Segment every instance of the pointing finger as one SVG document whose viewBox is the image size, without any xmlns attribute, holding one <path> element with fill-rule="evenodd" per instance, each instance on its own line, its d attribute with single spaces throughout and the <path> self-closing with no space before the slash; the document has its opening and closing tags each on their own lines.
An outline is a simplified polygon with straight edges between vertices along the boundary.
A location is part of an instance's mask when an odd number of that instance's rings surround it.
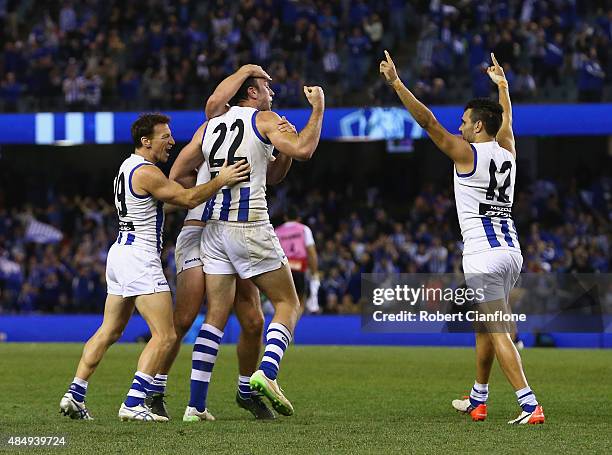
<svg viewBox="0 0 612 455">
<path fill-rule="evenodd" d="M 386 49 L 384 52 L 388 63 L 392 64 L 393 62 L 393 60 L 392 60 L 390 55 Z"/>
<path fill-rule="evenodd" d="M 494 66 L 499 67 L 500 67 L 500 66 L 495 57 L 494 53 L 491 53 L 491 59 L 494 65 Z"/>
</svg>

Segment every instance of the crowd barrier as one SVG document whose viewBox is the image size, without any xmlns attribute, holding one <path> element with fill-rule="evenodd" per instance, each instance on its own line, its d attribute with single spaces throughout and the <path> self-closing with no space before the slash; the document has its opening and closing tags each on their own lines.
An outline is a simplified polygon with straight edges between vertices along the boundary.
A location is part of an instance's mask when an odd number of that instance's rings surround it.
<svg viewBox="0 0 612 455">
<path fill-rule="evenodd" d="M 296 344 L 305 345 L 378 345 L 401 346 L 447 346 L 468 347 L 474 345 L 474 335 L 470 333 L 368 333 L 361 330 L 361 317 L 357 315 L 302 316 L 295 333 L 294 340 Z M 102 315 L 0 315 L 0 340 L 7 342 L 85 342 L 99 326 L 102 319 Z M 612 348 L 612 333 L 554 333 L 544 334 L 549 343 L 561 348 Z M 130 321 L 120 341 L 131 342 L 147 339 L 149 333 L 145 321 L 136 314 Z M 223 343 L 236 343 L 240 330 L 237 320 L 233 315 L 227 325 L 223 339 Z M 185 339 L 185 343 L 193 343 L 203 319 L 200 314 Z M 534 346 L 537 337 L 531 333 L 522 333 L 521 337 L 527 347 Z"/>
</svg>

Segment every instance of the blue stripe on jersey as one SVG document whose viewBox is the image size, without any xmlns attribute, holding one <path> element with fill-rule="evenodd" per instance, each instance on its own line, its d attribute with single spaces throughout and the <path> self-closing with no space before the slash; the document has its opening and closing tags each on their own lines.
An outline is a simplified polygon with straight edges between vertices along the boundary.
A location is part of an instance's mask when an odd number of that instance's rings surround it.
<svg viewBox="0 0 612 455">
<path fill-rule="evenodd" d="M 259 111 L 257 110 L 253 112 L 251 120 L 252 126 L 252 128 L 256 135 L 263 143 L 268 145 L 271 144 L 270 140 L 268 139 L 264 139 L 257 128 L 256 123 L 256 116 Z"/>
<path fill-rule="evenodd" d="M 135 193 L 133 189 L 132 182 L 132 178 L 135 171 L 137 169 L 142 166 L 146 165 L 150 165 L 152 164 L 148 162 L 144 162 L 137 165 L 132 169 L 129 175 L 128 181 L 129 183 L 129 189 L 132 195 L 137 198 L 141 199 L 145 199 L 149 197 L 149 195 L 140 195 Z"/>
<path fill-rule="evenodd" d="M 222 221 L 228 221 L 229 217 L 229 211 L 231 199 L 231 188 L 227 188 L 222 190 L 223 197 L 222 204 L 220 211 L 219 219 Z"/>
<path fill-rule="evenodd" d="M 476 149 L 473 144 L 469 143 L 472 149 L 474 158 L 474 164 L 473 169 L 470 173 L 460 174 L 460 173 L 456 171 L 458 177 L 462 178 L 466 178 L 471 176 L 476 172 L 477 164 L 477 157 L 478 157 Z"/>
<path fill-rule="evenodd" d="M 156 241 L 157 251 L 161 253 L 162 243 L 162 232 L 164 217 L 163 206 L 163 202 L 159 201 L 157 202 L 156 225 Z"/>
<path fill-rule="evenodd" d="M 127 236 L 126 240 L 124 245 L 131 245 L 135 239 L 135 235 L 131 233 L 128 233 Z"/>
<path fill-rule="evenodd" d="M 509 220 L 512 222 L 512 226 L 517 242 L 519 241 L 518 234 L 518 230 L 517 232 L 516 226 L 514 222 L 514 220 Z"/>
<path fill-rule="evenodd" d="M 484 229 L 489 243 L 492 248 L 501 246 L 500 242 L 497 239 L 491 219 L 487 217 L 481 218 Z"/>
<path fill-rule="evenodd" d="M 120 244 L 121 244 L 122 237 L 122 233 L 120 231 L 118 236 L 117 243 Z"/>
<path fill-rule="evenodd" d="M 237 221 L 248 221 L 249 215 L 250 190 L 250 187 L 246 187 L 244 188 L 240 188 L 240 195 L 238 215 Z"/>
<path fill-rule="evenodd" d="M 504 235 L 505 240 L 509 247 L 514 247 L 514 244 L 509 230 L 508 221 L 506 220 L 501 220 L 501 230 Z"/>
<path fill-rule="evenodd" d="M 214 202 L 215 196 L 212 197 L 212 198 L 207 201 L 204 209 L 202 214 L 201 221 L 207 221 L 211 218 L 214 206 L 215 200 Z"/>
</svg>

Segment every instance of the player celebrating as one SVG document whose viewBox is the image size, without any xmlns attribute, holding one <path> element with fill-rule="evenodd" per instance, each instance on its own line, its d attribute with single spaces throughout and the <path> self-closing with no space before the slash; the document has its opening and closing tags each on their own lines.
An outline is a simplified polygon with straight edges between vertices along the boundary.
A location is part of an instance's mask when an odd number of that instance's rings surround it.
<svg viewBox="0 0 612 455">
<path fill-rule="evenodd" d="M 168 357 L 163 360 L 161 368 L 155 379 L 160 385 L 158 392 L 149 397 L 150 407 L 156 414 L 168 416 L 163 399 L 169 371 L 180 349 L 182 339 L 194 322 L 205 296 L 205 280 L 200 252 L 200 243 L 205 223 L 202 219 L 204 203 L 187 213 L 183 227 L 177 239 L 175 254 L 177 269 L 177 288 L 174 315 L 174 324 L 177 336 L 176 342 Z M 258 290 L 250 281 L 238 279 L 234 307 L 241 329 L 237 350 L 239 367 L 238 388 L 235 400 L 239 406 L 249 411 L 258 419 L 274 419 L 274 414 L 249 386 L 250 376 L 256 369 L 260 353 L 264 320 Z M 194 135 L 190 143 L 182 149 L 170 172 L 170 177 L 185 187 L 194 187 L 194 170 L 198 168 L 197 183 L 201 184 L 210 181 L 210 173 L 204 162 L 204 156 L 201 147 L 204 124 Z M 248 77 L 270 78 L 259 65 L 245 65 L 220 83 L 206 103 L 206 115 L 209 119 L 223 114 L 228 110 L 227 103 Z M 190 405 L 183 416 L 186 421 L 215 420 L 202 401 L 204 395 L 201 390 L 202 381 L 192 380 Z M 268 166 L 267 183 L 277 184 L 286 175 L 292 159 L 282 155 Z M 198 375 L 200 366 L 205 354 L 201 352 L 202 346 L 198 342 L 192 356 L 194 375 Z M 283 118 L 278 126 L 280 131 L 295 131 L 295 127 Z"/>
<path fill-rule="evenodd" d="M 289 267 L 291 268 L 293 279 L 300 302 L 300 311 L 303 312 L 306 304 L 308 312 L 315 313 L 319 311 L 317 296 L 320 284 L 318 272 L 318 258 L 313 235 L 311 229 L 300 221 L 298 214 L 294 208 L 289 208 L 286 214 L 284 223 L 275 229 L 276 234 L 285 253 L 288 259 Z M 306 301 L 306 273 L 310 272 L 310 298 Z"/>
<path fill-rule="evenodd" d="M 284 415 L 293 415 L 293 407 L 283 394 L 276 381 L 279 366 L 284 353 L 289 344 L 299 311 L 299 302 L 285 256 L 269 221 L 265 191 L 268 162 L 274 159 L 272 153 L 274 146 L 284 155 L 301 160 L 310 159 L 319 142 L 324 108 L 324 96 L 321 87 L 304 87 L 305 94 L 312 107 L 312 112 L 306 127 L 298 134 L 279 131 L 277 125 L 281 117 L 270 110 L 274 93 L 264 78 L 247 78 L 231 102 L 232 107 L 223 115 L 209 121 L 203 138 L 202 149 L 212 176 L 217 174 L 223 161 L 233 162 L 248 161 L 252 169 L 249 181 L 233 188 L 224 188 L 205 205 L 204 218 L 207 222 L 202 241 L 208 304 L 208 311 L 198 339 L 202 342 L 202 351 L 205 355 L 199 366 L 200 372 L 192 371 L 192 379 L 202 383 L 199 389 L 203 392 L 205 405 L 206 394 L 219 345 L 234 299 L 237 273 L 242 279 L 250 278 L 270 299 L 275 308 L 275 314 L 266 334 L 265 352 L 259 368 L 250 378 L 250 385 L 270 399 L 275 410 Z"/>
<path fill-rule="evenodd" d="M 523 261 L 514 224 L 510 215 L 513 201 L 516 169 L 516 154 L 512 124 L 512 114 L 507 81 L 501 68 L 492 53 L 493 67 L 488 68 L 488 74 L 499 89 L 499 103 L 488 99 L 474 99 L 467 104 L 459 128 L 462 138 L 450 134 L 437 120 L 430 110 L 415 98 L 398 77 L 395 66 L 389 54 L 385 51 L 386 60 L 380 62 L 380 71 L 418 124 L 425 129 L 436 146 L 453 160 L 455 169 L 454 184 L 456 205 L 464 242 L 463 265 L 465 275 L 494 277 L 495 281 L 485 295 L 486 300 L 478 304 L 481 311 L 509 310 L 508 301 L 510 291 L 518 279 Z M 468 399 L 453 401 L 452 406 L 461 412 L 470 414 L 473 420 L 484 420 L 487 414 L 488 382 L 493 361 L 495 357 L 515 391 L 522 413 L 508 424 L 536 424 L 544 422 L 544 414 L 525 378 L 520 357 L 507 330 L 500 331 L 485 325 L 484 330 L 476 333 L 476 348 L 477 362 L 476 381 Z"/>
<path fill-rule="evenodd" d="M 165 177 L 155 163 L 168 161 L 170 150 L 175 143 L 168 125 L 170 118 L 161 114 L 144 114 L 132 124 L 131 132 L 136 151 L 122 163 L 114 183 L 115 202 L 119 219 L 119 236 L 108 252 L 106 271 L 108 291 L 102 325 L 85 345 L 74 379 L 60 403 L 60 412 L 74 419 L 92 419 L 84 403 L 88 382 L 109 346 L 119 339 L 135 307 L 148 324 L 152 336 L 139 358 L 137 371 L 125 401 L 120 407 L 119 416 L 122 420 L 167 421 L 167 417 L 156 415 L 143 403 L 147 394 L 154 390 L 153 375 L 157 372 L 161 361 L 172 347 L 176 337 L 172 319 L 172 304 L 169 287 L 163 272 L 160 257 L 164 217 L 163 202 L 189 208 L 195 207 L 208 199 L 221 188 L 248 179 L 250 168 L 247 163 L 223 164 L 216 178 L 206 184 L 187 189 Z"/>
</svg>

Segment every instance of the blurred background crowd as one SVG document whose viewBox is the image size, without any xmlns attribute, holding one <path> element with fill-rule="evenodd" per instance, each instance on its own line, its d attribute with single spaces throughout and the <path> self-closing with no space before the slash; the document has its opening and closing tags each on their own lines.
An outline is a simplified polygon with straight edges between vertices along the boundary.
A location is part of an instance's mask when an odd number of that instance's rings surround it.
<svg viewBox="0 0 612 455">
<path fill-rule="evenodd" d="M 312 229 L 318 250 L 321 282 L 318 300 L 325 313 L 345 313 L 358 311 L 362 273 L 417 272 L 445 273 L 461 270 L 461 243 L 452 189 L 428 184 L 412 199 L 403 199 L 401 203 L 377 187 L 347 186 L 344 191 L 305 189 L 304 183 L 290 179 L 274 190 L 268 206 L 274 224 L 281 223 L 287 207 L 299 207 L 300 216 Z M 0 312 L 101 312 L 106 294 L 105 265 L 107 250 L 117 236 L 116 208 L 108 200 L 50 191 L 44 197 L 45 203 L 20 207 L 0 206 Z M 612 207 L 612 178 L 599 178 L 587 187 L 578 187 L 575 180 L 558 184 L 540 179 L 516 194 L 514 216 L 525 261 L 522 269 L 528 272 L 589 273 L 610 271 L 610 242 Z M 175 280 L 174 244 L 183 220 L 183 212 L 167 214 L 163 257 L 166 275 L 173 287 Z"/>
<path fill-rule="evenodd" d="M 238 1 L 154 0 L 46 0 L 40 9 L 41 0 L 0 0 L 0 108 L 2 112 L 61 111 L 199 109 L 219 82 L 243 63 L 260 63 L 272 76 L 276 107 L 296 107 L 305 104 L 300 90 L 304 82 L 326 86 L 328 105 L 357 105 L 396 102 L 377 75 L 383 48 L 391 48 L 402 76 L 425 102 L 439 104 L 464 102 L 470 92 L 475 96 L 486 96 L 492 88 L 484 71 L 491 50 L 504 65 L 513 96 L 520 101 L 610 101 L 612 73 L 612 3 L 607 0 L 462 0 L 445 3 L 439 0 L 242 0 Z"/>
</svg>

